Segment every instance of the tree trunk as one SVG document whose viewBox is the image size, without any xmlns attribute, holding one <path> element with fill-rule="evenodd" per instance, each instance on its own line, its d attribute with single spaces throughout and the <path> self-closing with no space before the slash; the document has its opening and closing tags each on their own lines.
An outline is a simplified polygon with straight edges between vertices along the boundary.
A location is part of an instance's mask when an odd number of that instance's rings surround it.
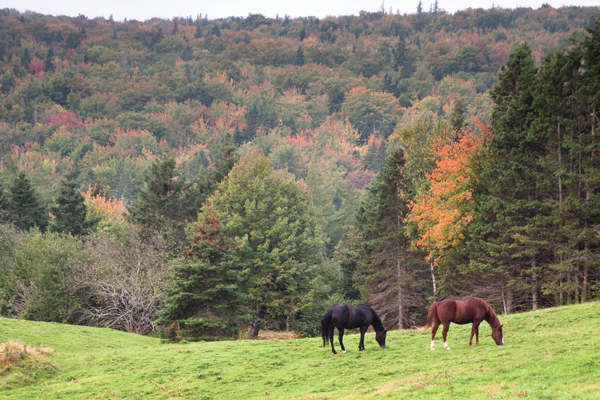
<svg viewBox="0 0 600 400">
<path fill-rule="evenodd" d="M 256 309 L 255 313 L 251 321 L 250 322 L 250 326 L 251 338 L 255 340 L 258 336 L 260 327 L 260 306 L 257 306 Z"/>
<path fill-rule="evenodd" d="M 537 279 L 536 262 L 535 257 L 533 257 L 531 262 L 532 270 L 532 310 L 535 310 L 534 311 L 538 309 L 538 296 Z"/>
<path fill-rule="evenodd" d="M 588 276 L 588 268 L 586 267 L 584 267 L 583 274 L 582 293 L 581 299 L 581 303 L 585 303 L 587 300 L 587 296 Z"/>
<path fill-rule="evenodd" d="M 563 292 L 563 284 L 562 277 L 559 282 L 559 303 L 561 306 L 564 305 Z"/>
<path fill-rule="evenodd" d="M 507 308 L 507 304 L 505 294 L 505 289 L 503 286 L 502 291 L 502 295 L 503 311 L 504 315 L 507 315 L 508 313 Z"/>
<path fill-rule="evenodd" d="M 402 284 L 402 272 L 401 268 L 400 255 L 398 255 L 397 262 L 397 268 L 398 290 L 398 300 L 397 298 L 398 304 L 398 327 L 400 330 L 404 328 L 403 324 L 404 318 L 404 306 Z"/>
<path fill-rule="evenodd" d="M 514 299 L 514 293 L 512 288 L 508 288 L 507 293 L 507 313 L 511 313 L 513 309 Z"/>
<path fill-rule="evenodd" d="M 579 304 L 579 292 L 578 288 L 579 284 L 579 271 L 577 268 L 574 278 L 574 304 Z"/>
<path fill-rule="evenodd" d="M 435 279 L 434 266 L 433 262 L 430 263 L 431 273 L 432 278 L 433 294 L 434 298 L 436 298 L 437 294 L 436 282 Z"/>
</svg>

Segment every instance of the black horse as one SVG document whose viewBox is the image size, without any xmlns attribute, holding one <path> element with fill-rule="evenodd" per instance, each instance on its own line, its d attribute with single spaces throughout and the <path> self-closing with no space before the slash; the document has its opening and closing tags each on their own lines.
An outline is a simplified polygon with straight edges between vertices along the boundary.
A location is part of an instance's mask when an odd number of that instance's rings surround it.
<svg viewBox="0 0 600 400">
<path fill-rule="evenodd" d="M 334 328 L 338 328 L 339 334 L 339 342 L 344 353 L 346 352 L 342 340 L 345 329 L 351 329 L 360 327 L 361 336 L 359 346 L 359 351 L 364 350 L 364 336 L 370 324 L 376 330 L 376 340 L 383 349 L 385 345 L 386 332 L 378 315 L 370 306 L 362 304 L 355 306 L 349 306 L 337 304 L 329 309 L 321 321 L 323 344 L 324 348 L 330 340 L 333 353 L 337 354 L 333 345 Z"/>
</svg>

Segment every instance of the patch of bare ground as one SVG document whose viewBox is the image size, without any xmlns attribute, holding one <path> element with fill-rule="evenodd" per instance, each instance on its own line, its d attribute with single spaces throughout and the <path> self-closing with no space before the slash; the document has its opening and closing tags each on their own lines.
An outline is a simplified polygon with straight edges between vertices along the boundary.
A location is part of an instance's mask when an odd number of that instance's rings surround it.
<svg viewBox="0 0 600 400">
<path fill-rule="evenodd" d="M 299 337 L 292 332 L 288 332 L 266 331 L 260 331 L 258 337 L 258 339 L 267 340 L 271 340 L 275 339 L 280 340 L 291 340 L 296 339 Z"/>
</svg>

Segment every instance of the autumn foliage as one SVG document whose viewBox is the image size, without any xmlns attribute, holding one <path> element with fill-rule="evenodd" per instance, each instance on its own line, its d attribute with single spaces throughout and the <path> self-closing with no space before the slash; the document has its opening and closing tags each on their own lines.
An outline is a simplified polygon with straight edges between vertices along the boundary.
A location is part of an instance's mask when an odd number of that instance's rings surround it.
<svg viewBox="0 0 600 400">
<path fill-rule="evenodd" d="M 491 135 L 491 128 L 484 123 L 474 119 L 471 125 L 464 128 L 459 132 L 446 132 L 448 140 L 444 143 L 439 145 L 436 152 L 439 158 L 434 171 L 426 176 L 429 183 L 429 188 L 421 193 L 414 202 L 410 202 L 409 206 L 412 213 L 411 220 L 417 223 L 419 232 L 417 246 L 422 247 L 429 250 L 428 260 L 436 263 L 446 248 L 458 245 L 464 238 L 464 231 L 466 227 L 473 218 L 470 208 L 472 202 L 473 186 L 472 164 L 475 155 L 479 155 L 486 150 L 487 142 Z M 457 135 L 455 141 L 449 137 Z"/>
</svg>

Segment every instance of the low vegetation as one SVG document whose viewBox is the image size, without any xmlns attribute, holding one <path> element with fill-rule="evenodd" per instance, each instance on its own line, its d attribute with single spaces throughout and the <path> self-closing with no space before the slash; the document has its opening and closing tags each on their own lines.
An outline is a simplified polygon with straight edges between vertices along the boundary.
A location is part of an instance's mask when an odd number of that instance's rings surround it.
<svg viewBox="0 0 600 400">
<path fill-rule="evenodd" d="M 28 385 L 34 383 L 36 379 L 44 375 L 54 375 L 57 371 L 56 366 L 52 364 L 49 360 L 53 355 L 53 349 L 45 347 L 31 346 L 15 341 L 9 341 L 6 343 L 0 343 L 0 389 L 5 390 L 9 390 L 16 387 Z"/>
<path fill-rule="evenodd" d="M 38 343 L 55 349 L 53 360 L 61 367 L 37 380 L 30 379 L 28 386 L 7 386 L 4 382 L 15 377 L 16 371 L 2 371 L 2 399 L 101 399 L 110 398 L 133 399 L 211 399 L 280 399 L 392 399 L 416 398 L 479 399 L 592 399 L 600 392 L 598 329 L 600 325 L 600 303 L 587 303 L 501 317 L 505 332 L 506 346 L 494 346 L 487 323 L 481 326 L 480 345 L 472 348 L 467 345 L 470 326 L 453 326 L 449 333 L 450 350 L 429 351 L 430 331 L 407 330 L 389 332 L 386 350 L 378 349 L 371 331 L 366 336 L 366 351 L 358 352 L 358 334 L 345 336 L 348 353 L 333 356 L 329 348 L 322 348 L 321 338 L 282 340 L 251 340 L 170 344 L 161 344 L 158 339 L 106 329 L 19 320 L 0 319 L 0 343 L 19 339 L 23 343 Z"/>
</svg>

